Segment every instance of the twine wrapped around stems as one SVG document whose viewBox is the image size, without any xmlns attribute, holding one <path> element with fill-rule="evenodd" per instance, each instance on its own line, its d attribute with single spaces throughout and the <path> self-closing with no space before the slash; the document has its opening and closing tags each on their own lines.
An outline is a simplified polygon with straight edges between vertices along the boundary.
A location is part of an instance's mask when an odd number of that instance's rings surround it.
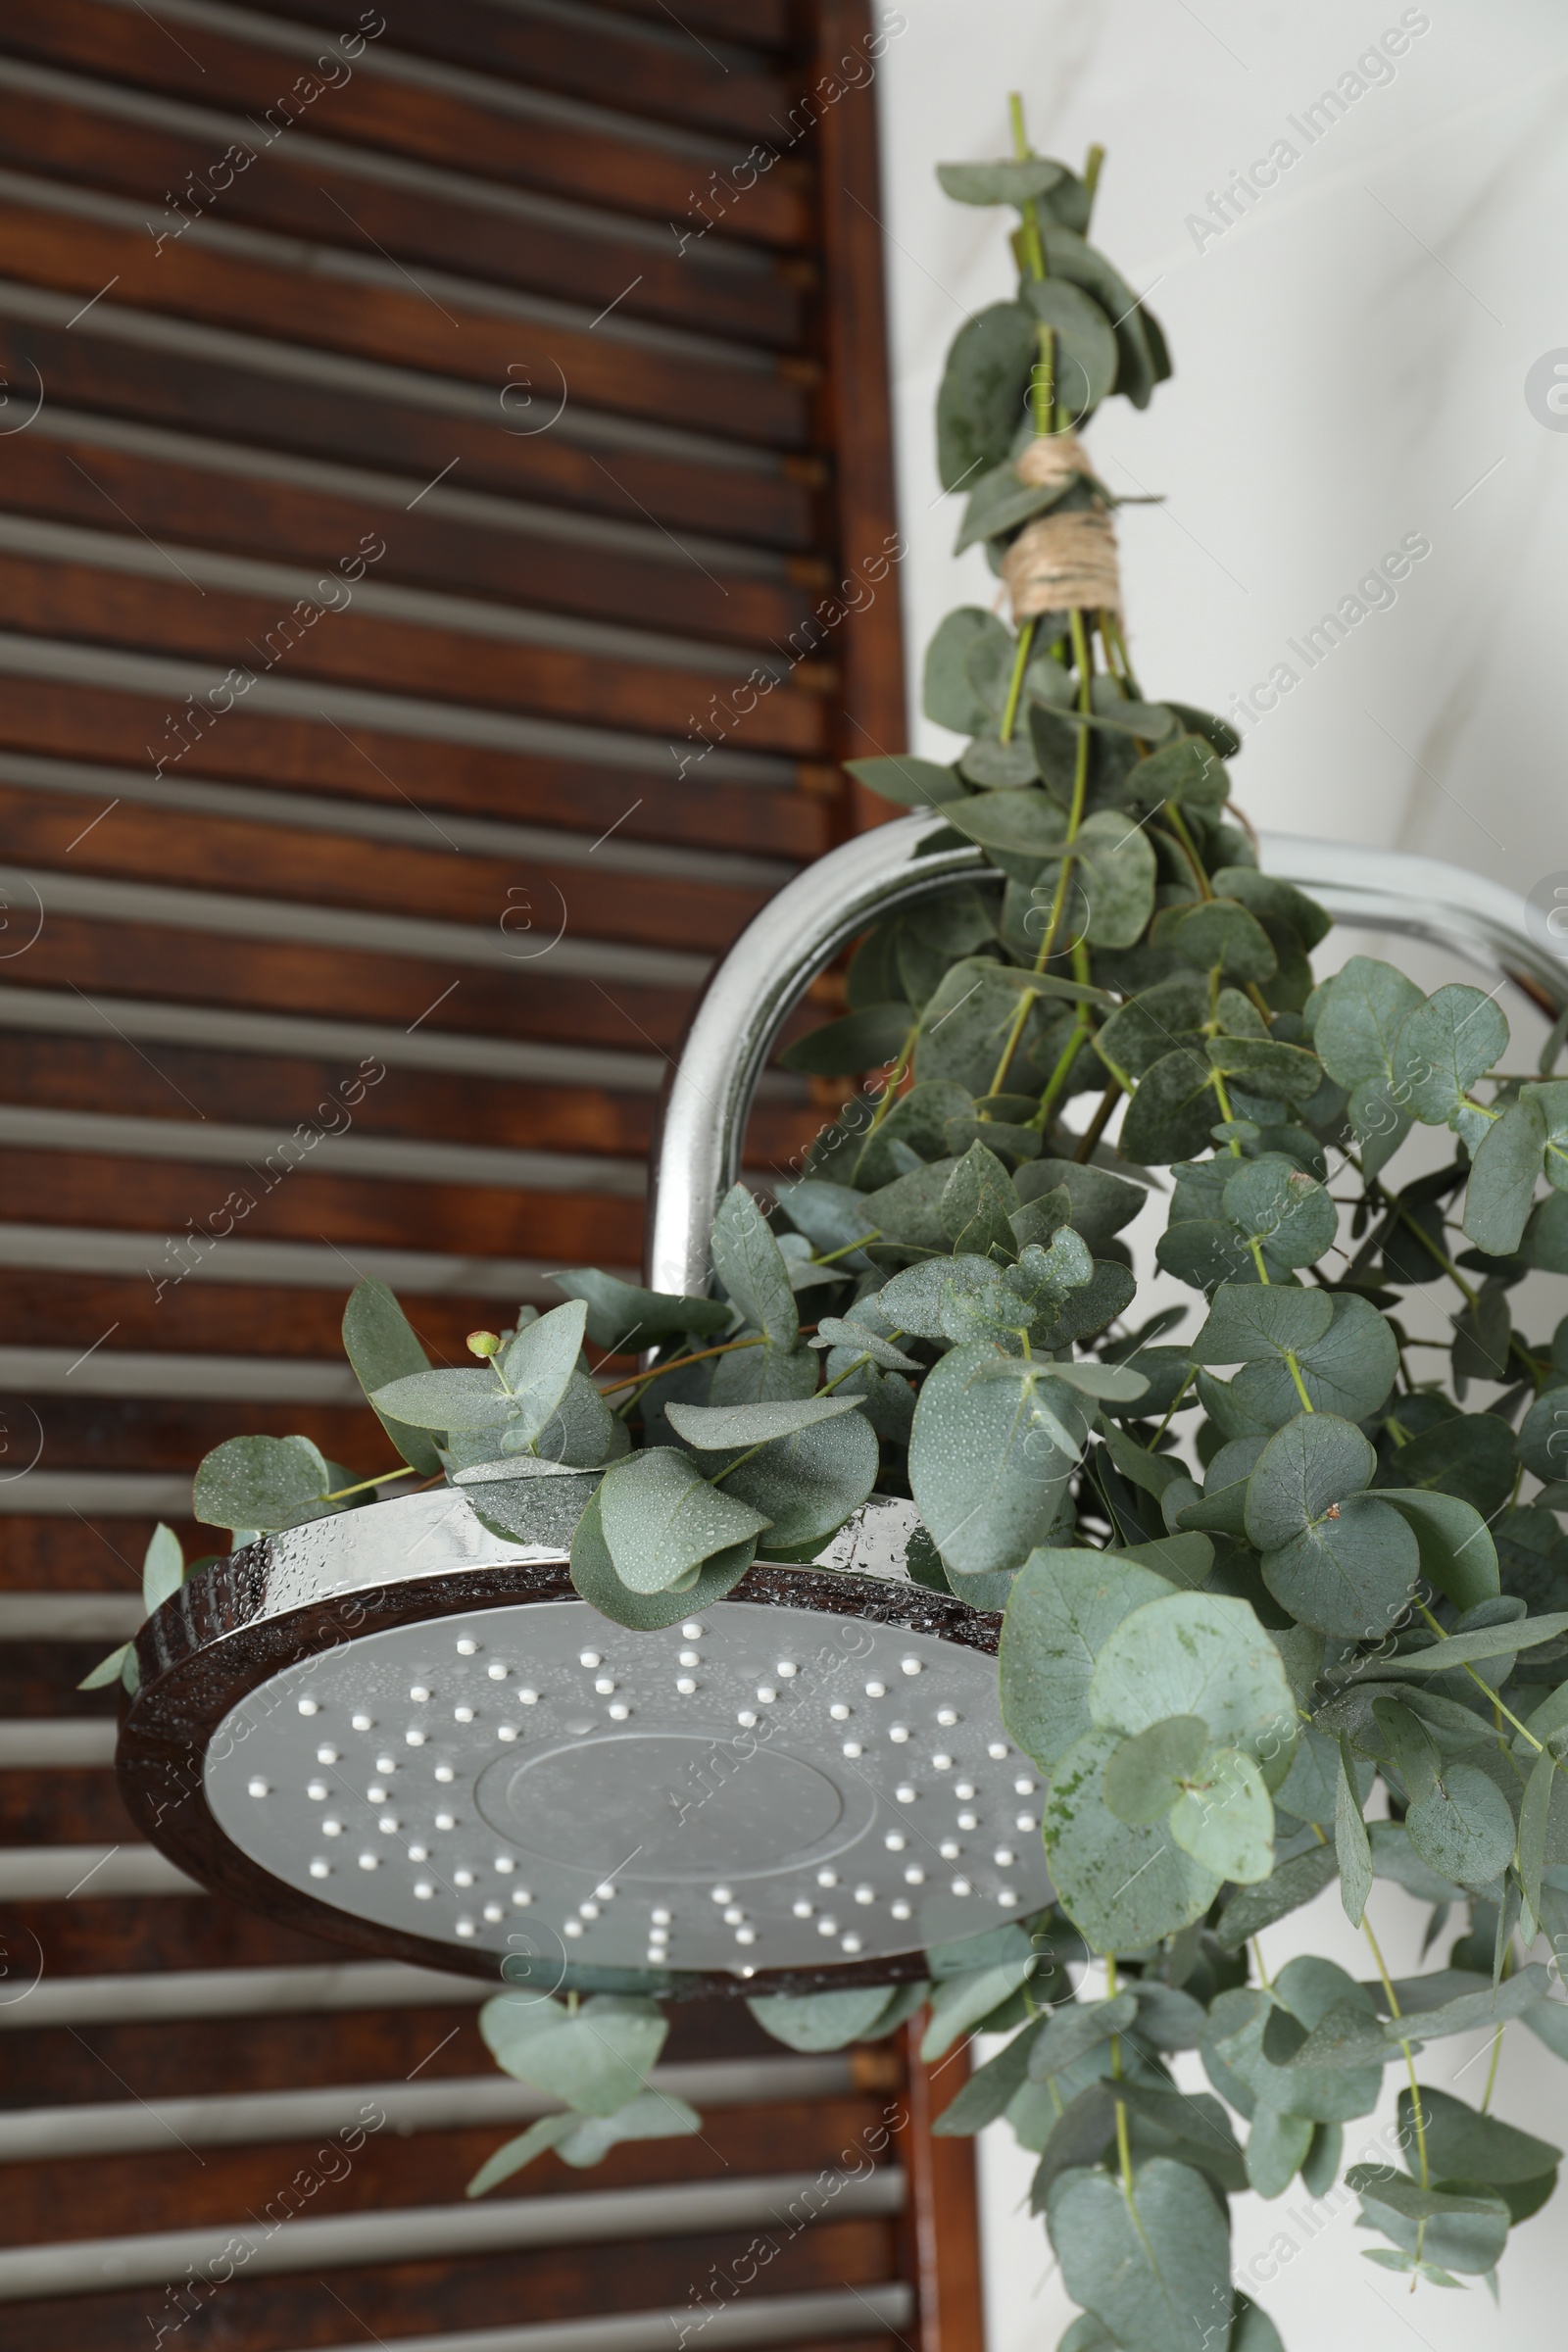
<svg viewBox="0 0 1568 2352">
<path fill-rule="evenodd" d="M 1105 609 L 1120 615 L 1122 608 L 1116 539 L 1110 515 L 1098 496 L 1089 508 L 1040 515 L 1028 523 L 1003 559 L 1002 573 L 1016 625 L 1041 613 L 1075 609 Z M 1088 459 L 1075 433 L 1039 435 L 1027 445 L 1014 464 L 1020 481 L 1033 487 L 1055 488 L 1090 474 Z"/>
</svg>

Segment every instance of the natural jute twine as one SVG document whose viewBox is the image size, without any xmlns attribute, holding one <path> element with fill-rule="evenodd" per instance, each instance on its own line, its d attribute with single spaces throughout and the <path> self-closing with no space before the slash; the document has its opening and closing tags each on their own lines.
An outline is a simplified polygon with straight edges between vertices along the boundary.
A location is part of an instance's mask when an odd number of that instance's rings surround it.
<svg viewBox="0 0 1568 2352">
<path fill-rule="evenodd" d="M 1098 497 L 1089 509 L 1042 515 L 1028 523 L 1003 559 L 1002 576 L 1009 598 L 1015 624 L 1042 613 L 1075 609 L 1107 609 L 1121 614 L 1121 596 L 1115 532 L 1110 516 Z M 1038 437 L 1028 444 L 1014 466 L 1022 483 L 1052 489 L 1089 471 L 1087 458 L 1076 436 L 1069 432 Z"/>
</svg>

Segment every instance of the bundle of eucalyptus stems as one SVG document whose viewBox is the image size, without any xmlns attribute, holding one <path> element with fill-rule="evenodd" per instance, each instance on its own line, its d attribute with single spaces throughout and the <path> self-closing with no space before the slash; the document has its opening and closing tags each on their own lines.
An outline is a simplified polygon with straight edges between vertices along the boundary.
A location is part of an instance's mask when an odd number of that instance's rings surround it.
<svg viewBox="0 0 1568 2352">
<path fill-rule="evenodd" d="M 967 607 L 942 622 L 924 664 L 925 711 L 967 744 L 951 765 L 906 756 L 852 763 L 873 792 L 934 814 L 930 845 L 978 844 L 977 878 L 870 930 L 848 964 L 844 1011 L 783 1055 L 793 1068 L 850 1081 L 845 1106 L 767 1203 L 737 1185 L 712 1228 L 712 1296 L 665 1297 L 588 1269 L 555 1277 L 564 1302 L 470 1340 L 473 1367 L 436 1369 L 388 1291 L 362 1283 L 344 1319 L 349 1358 L 410 1471 L 453 1483 L 494 1531 L 567 1550 L 578 1593 L 623 1627 L 661 1629 L 731 1592 L 755 1561 L 809 1561 L 874 1494 L 906 1503 L 908 1574 L 1001 1618 L 1001 1699 L 1010 1736 L 1040 1768 L 1054 1909 L 929 1953 L 925 1983 L 754 1999 L 756 2016 L 798 2050 L 879 2035 L 925 2005 L 928 2059 L 974 2034 L 1007 2034 L 936 2127 L 968 2133 L 1004 2115 L 1038 2161 L 1033 2192 L 1080 2317 L 1061 2352 L 1269 2352 L 1275 2327 L 1232 2282 L 1227 2197 L 1331 2189 L 1350 2125 L 1398 2074 L 1398 2119 L 1347 2174 L 1378 2265 L 1444 2287 L 1494 2275 L 1509 2232 L 1551 2194 L 1560 2151 L 1489 2112 L 1507 2021 L 1568 2058 L 1568 2016 L 1537 1948 L 1568 1937 L 1568 1319 L 1546 1339 L 1514 1323 L 1514 1295 L 1533 1269 L 1568 1274 L 1568 1081 L 1552 1081 L 1561 1022 L 1533 1076 L 1507 1071 L 1508 1020 L 1478 987 L 1421 988 L 1392 964 L 1357 955 L 1319 984 L 1308 963 L 1330 923 L 1310 898 L 1265 872 L 1230 793 L 1231 728 L 1138 682 L 1122 620 L 1111 495 L 1077 436 L 1107 396 L 1146 406 L 1170 365 L 1156 320 L 1087 236 L 1097 175 L 1029 153 L 1015 102 L 1015 157 L 940 171 L 955 200 L 1014 210 L 1018 289 L 958 331 L 937 404 L 941 482 L 966 498 L 958 546 L 983 545 L 1012 615 Z M 486 2188 L 546 2148 L 587 2165 L 620 2139 L 697 2128 L 690 2109 L 646 2089 L 678 1974 L 575 1970 L 548 1997 L 497 1998 L 483 2020 L 498 2062 L 566 2103 L 498 2153 L 472 2186 Z M 328 1462 L 306 1438 L 225 1443 L 197 1474 L 196 1512 L 234 1540 L 375 1502 L 386 1485 Z M 1333 1884 L 1367 1943 L 1368 1977 L 1303 1952 L 1267 1974 L 1259 1937 Z M 1425 1949 L 1455 1934 L 1431 1974 L 1395 1981 L 1364 1914 L 1379 1876 L 1431 1908 Z M 1427 2043 L 1490 2032 L 1493 2071 L 1475 2104 L 1420 2082 Z M 1168 1206 L 1153 1257 L 1192 1300 L 1143 1317 L 1126 1228 L 1159 1196 Z M 149 1557 L 149 1606 L 188 1574 L 165 1530 Z M 616 1381 L 591 1379 L 584 1348 L 644 1356 Z M 1395 1166 L 1417 1128 L 1419 1173 Z"/>
</svg>

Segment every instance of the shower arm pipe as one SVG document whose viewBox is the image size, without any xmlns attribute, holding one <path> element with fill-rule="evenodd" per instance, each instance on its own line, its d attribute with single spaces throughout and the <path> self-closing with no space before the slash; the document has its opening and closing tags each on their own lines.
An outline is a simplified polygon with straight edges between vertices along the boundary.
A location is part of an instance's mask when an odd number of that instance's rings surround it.
<svg viewBox="0 0 1568 2352">
<path fill-rule="evenodd" d="M 747 1119 L 760 1078 L 790 1012 L 809 984 L 851 941 L 879 919 L 996 873 L 975 846 L 956 843 L 940 815 L 913 815 L 871 828 L 808 866 L 760 911 L 718 964 L 697 1007 L 664 1099 L 652 1163 L 647 1280 L 660 1291 L 701 1295 L 709 1287 L 709 1236 L 718 1204 L 738 1174 Z M 1551 1018 L 1568 1004 L 1568 941 L 1561 960 L 1533 934 L 1524 899 L 1483 875 L 1409 852 L 1264 832 L 1258 843 L 1265 871 L 1311 894 L 1341 925 L 1414 938 L 1463 956 L 1496 979 L 1514 983 Z"/>
</svg>

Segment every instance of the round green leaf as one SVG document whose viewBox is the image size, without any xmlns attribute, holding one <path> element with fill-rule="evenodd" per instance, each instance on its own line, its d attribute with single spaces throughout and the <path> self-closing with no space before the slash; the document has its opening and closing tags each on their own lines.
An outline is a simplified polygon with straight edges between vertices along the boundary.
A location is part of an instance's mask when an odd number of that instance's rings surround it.
<svg viewBox="0 0 1568 2352">
<path fill-rule="evenodd" d="M 1171 1592 L 1171 1584 L 1151 1569 L 1091 1550 L 1043 1548 L 1034 1551 L 1014 1578 L 1003 1626 L 1000 1655 L 1001 1696 L 1004 1722 L 1014 1740 L 1045 1770 L 1091 1727 L 1088 1690 L 1094 1658 L 1111 1631 L 1130 1611 Z"/>
<path fill-rule="evenodd" d="M 817 1075 L 835 1076 L 876 1069 L 895 1059 L 913 1022 L 913 1010 L 906 1001 L 866 1004 L 808 1032 L 778 1053 L 777 1061 L 786 1069 Z"/>
<path fill-rule="evenodd" d="M 688 1455 L 658 1446 L 630 1454 L 611 1466 L 600 1489 L 598 1503 L 603 1533 L 618 1577 L 633 1592 L 652 1593 L 678 1589 L 678 1580 L 712 1556 L 758 1537 L 769 1523 L 764 1515 L 710 1484 Z"/>
<path fill-rule="evenodd" d="M 1065 168 L 1046 158 L 1032 158 L 1021 161 L 937 165 L 938 183 L 950 198 L 968 205 L 993 206 L 1007 204 L 1019 207 L 1047 193 L 1066 176 Z"/>
<path fill-rule="evenodd" d="M 1274 1809 L 1262 1777 L 1251 1757 L 1236 1747 L 1212 1749 L 1189 1785 L 1181 1790 L 1169 1816 L 1169 1829 L 1177 1844 L 1200 1864 L 1238 1884 L 1255 1884 L 1270 1877 L 1274 1862 Z"/>
<path fill-rule="evenodd" d="M 351 1364 L 367 1396 L 395 1379 L 429 1369 L 427 1355 L 391 1290 L 375 1277 L 362 1278 L 347 1301 L 342 1322 L 342 1339 Z M 424 1430 L 378 1413 L 389 1438 L 404 1459 L 423 1476 L 435 1476 L 443 1466 L 432 1437 Z"/>
<path fill-rule="evenodd" d="M 845 766 L 861 784 L 884 800 L 914 808 L 934 807 L 962 796 L 962 784 L 953 768 L 912 755 L 893 756 L 884 755 L 846 761 Z"/>
<path fill-rule="evenodd" d="M 1202 2174 L 1187 2165 L 1157 2156 L 1139 2168 L 1130 2194 L 1104 2171 L 1081 2166 L 1065 2172 L 1053 2183 L 1047 2206 L 1048 2228 L 1069 2293 L 1102 2322 L 1113 2342 L 1133 2352 L 1185 2352 L 1201 2343 L 1201 2326 L 1214 2326 L 1218 2342 L 1227 2339 L 1234 2306 L 1227 2223 Z"/>
<path fill-rule="evenodd" d="M 768 1556 L 796 1553 L 830 1537 L 870 1494 L 878 1473 L 879 1451 L 876 1435 L 861 1411 L 830 1419 L 820 1419 L 774 1443 L 724 1477 L 721 1491 L 764 1516 L 768 1530 L 761 1542 Z M 849 1396 L 844 1402 L 854 1406 L 859 1399 Z"/>
<path fill-rule="evenodd" d="M 1387 1400 L 1398 1371 L 1397 1344 L 1390 1325 L 1369 1300 L 1349 1292 L 1329 1298 L 1321 1292 L 1293 1293 L 1260 1285 L 1250 1296 L 1325 1300 L 1330 1308 L 1327 1331 L 1296 1351 L 1296 1370 L 1317 1414 L 1330 1413 L 1348 1421 L 1360 1421 L 1373 1413 Z M 1280 1425 L 1300 1410 L 1299 1393 L 1283 1351 L 1244 1367 L 1232 1386 L 1237 1405 L 1260 1421 Z"/>
<path fill-rule="evenodd" d="M 786 1262 L 757 1201 L 743 1185 L 736 1184 L 722 1201 L 710 1235 L 714 1271 L 750 1327 L 762 1332 L 775 1347 L 792 1348 L 798 1337 L 799 1321 Z"/>
<path fill-rule="evenodd" d="M 938 472 L 945 490 L 969 484 L 977 473 L 1001 464 L 1008 454 L 1015 430 L 1024 421 L 1024 402 L 1039 345 L 1036 323 L 1031 312 L 1018 302 L 1000 302 L 967 319 L 950 346 L 937 403 Z"/>
<path fill-rule="evenodd" d="M 1103 1769 L 1122 1742 L 1115 1731 L 1091 1730 L 1054 1764 L 1044 1819 L 1044 1838 L 1053 1881 L 1060 1900 L 1095 1950 L 1141 1951 L 1202 1915 L 1218 1891 L 1222 1879 L 1177 1847 L 1164 1821 L 1144 1827 L 1121 1822 L 1110 1809 L 1103 1794 Z"/>
<path fill-rule="evenodd" d="M 914 1414 L 908 1452 L 909 1490 L 947 1564 L 968 1574 L 1016 1567 L 1048 1534 L 1088 1428 L 1087 1408 L 1074 1391 L 1049 1377 L 1049 1366 L 1003 1359 L 986 1344 L 956 1346 L 927 1374 Z"/>
<path fill-rule="evenodd" d="M 1327 1188 L 1281 1153 L 1263 1153 L 1242 1165 L 1223 1187 L 1223 1211 L 1250 1243 L 1256 1241 L 1275 1264 L 1292 1269 L 1311 1264 L 1333 1245 L 1338 1229 L 1338 1212 Z"/>
<path fill-rule="evenodd" d="M 1413 1850 L 1440 1876 L 1470 1886 L 1483 1886 L 1498 1878 L 1513 1858 L 1516 1835 L 1512 1812 L 1498 1786 L 1475 1765 L 1449 1764 L 1434 1792 L 1409 1807 L 1405 1824 Z"/>
<path fill-rule="evenodd" d="M 764 2031 L 790 2048 L 805 2053 L 835 2051 L 867 2036 L 897 1989 L 884 1984 L 816 1994 L 766 1996 L 747 2000 L 747 2007 Z"/>
<path fill-rule="evenodd" d="M 1152 1824 L 1163 1818 L 1182 1795 L 1184 1781 L 1194 1775 L 1209 1749 L 1209 1733 L 1200 1716 L 1173 1716 L 1123 1741 L 1106 1763 L 1102 1787 L 1105 1803 L 1120 1822 L 1137 1825 Z"/>
<path fill-rule="evenodd" d="M 1448 984 L 1409 1013 L 1399 1028 L 1393 1053 L 1394 1074 L 1400 1100 L 1418 1120 L 1431 1124 L 1445 1124 L 1460 1110 L 1467 1090 L 1504 1054 L 1510 1038 L 1507 1020 L 1493 997 L 1465 984 Z"/>
<path fill-rule="evenodd" d="M 1417 1540 L 1402 1516 L 1385 1500 L 1357 1494 L 1344 1501 L 1335 1520 L 1325 1518 L 1278 1548 L 1264 1551 L 1262 1575 L 1269 1592 L 1300 1624 L 1344 1640 L 1375 1640 L 1386 1634 L 1407 1601 L 1421 1568 Z"/>
<path fill-rule="evenodd" d="M 579 1268 L 554 1273 L 550 1280 L 569 1297 L 583 1299 L 587 1305 L 586 1336 L 596 1348 L 611 1352 L 623 1352 L 635 1346 L 639 1350 L 692 1332 L 706 1337 L 724 1332 L 732 1317 L 725 1302 L 710 1298 L 656 1293 L 618 1280 L 596 1269 Z"/>
<path fill-rule="evenodd" d="M 1248 1492 L 1246 1526 L 1249 1540 L 1264 1552 L 1282 1545 L 1322 1518 L 1331 1506 L 1368 1488 L 1377 1464 L 1371 1444 L 1352 1423 L 1326 1413 L 1302 1414 L 1269 1439 L 1251 1474 Z"/>
<path fill-rule="evenodd" d="M 579 1595 L 605 1617 L 639 1633 L 663 1630 L 721 1598 L 742 1579 L 756 1557 L 757 1537 L 711 1555 L 702 1566 L 695 1585 L 677 1592 L 638 1592 L 628 1588 L 618 1576 L 603 1532 L 597 1491 L 582 1510 L 570 1539 L 570 1570 L 572 1583 Z"/>
<path fill-rule="evenodd" d="M 322 1499 L 333 1484 L 328 1463 L 314 1443 L 305 1437 L 245 1436 L 228 1440 L 208 1454 L 197 1469 L 193 1489 L 193 1509 L 196 1519 L 219 1527 L 273 1532 L 336 1513 L 345 1505 Z"/>
<path fill-rule="evenodd" d="M 620 1995 L 595 1993 L 570 2014 L 561 2002 L 503 1995 L 486 2003 L 480 2011 L 480 2032 L 502 2070 L 559 2098 L 583 2114 L 610 2116 L 639 2094 L 667 2035 L 668 2023 L 655 2001 Z"/>
<path fill-rule="evenodd" d="M 1208 1593 L 1183 1592 L 1152 1601 L 1129 1614 L 1109 1633 L 1094 1665 L 1087 1700 L 1094 1724 L 1131 1737 L 1172 1717 L 1197 1717 L 1204 1723 L 1211 1745 L 1243 1748 L 1276 1785 L 1288 1772 L 1295 1741 L 1296 1702 L 1278 1650 L 1247 1601 Z"/>
</svg>

